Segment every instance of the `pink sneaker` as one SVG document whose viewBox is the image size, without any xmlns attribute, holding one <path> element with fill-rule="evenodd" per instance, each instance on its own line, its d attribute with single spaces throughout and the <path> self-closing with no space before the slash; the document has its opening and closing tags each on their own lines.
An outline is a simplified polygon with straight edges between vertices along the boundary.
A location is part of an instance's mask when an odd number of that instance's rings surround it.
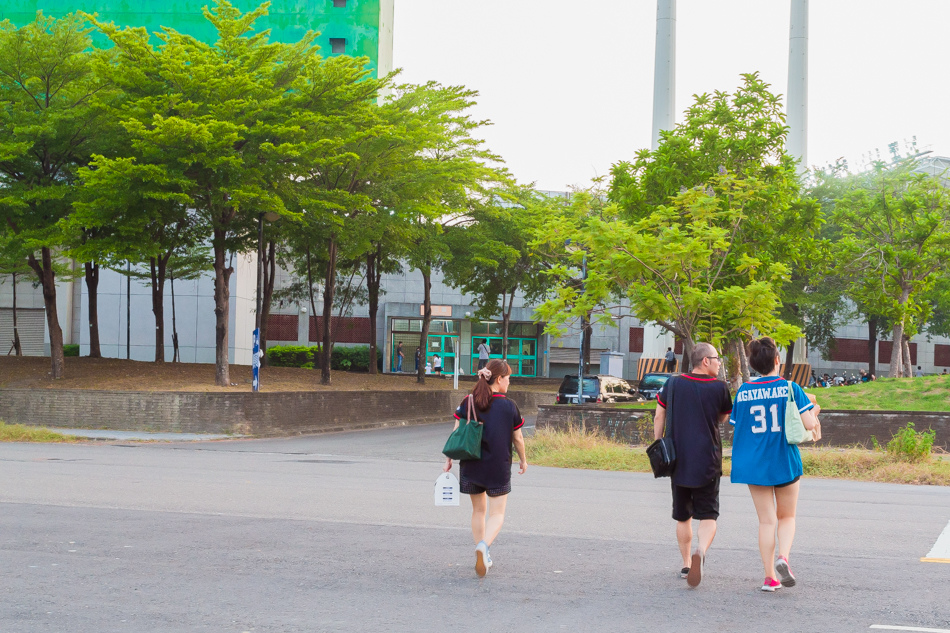
<svg viewBox="0 0 950 633">
<path fill-rule="evenodd" d="M 791 587 L 796 584 L 796 580 L 789 567 L 787 559 L 783 556 L 780 556 L 775 564 L 775 570 L 780 575 L 781 583 L 784 587 Z"/>
<path fill-rule="evenodd" d="M 761 588 L 761 591 L 768 592 L 773 592 L 782 586 L 782 583 L 772 578 L 766 577 Z"/>
</svg>

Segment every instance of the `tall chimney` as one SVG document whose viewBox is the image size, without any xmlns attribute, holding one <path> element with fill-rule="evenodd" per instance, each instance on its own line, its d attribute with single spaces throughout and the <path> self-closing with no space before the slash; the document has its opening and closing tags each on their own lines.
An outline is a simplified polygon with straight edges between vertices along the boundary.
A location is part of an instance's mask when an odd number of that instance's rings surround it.
<svg viewBox="0 0 950 633">
<path fill-rule="evenodd" d="M 673 128 L 674 122 L 675 88 L 675 36 L 676 0 L 657 0 L 657 17 L 655 55 L 654 94 L 652 149 L 657 149 L 661 130 L 669 130 Z"/>
<path fill-rule="evenodd" d="M 799 173 L 803 172 L 807 167 L 807 113 L 808 91 L 807 81 L 808 63 L 808 0 L 791 0 L 787 102 L 787 123 L 789 130 L 786 145 L 787 152 L 799 161 Z"/>
</svg>

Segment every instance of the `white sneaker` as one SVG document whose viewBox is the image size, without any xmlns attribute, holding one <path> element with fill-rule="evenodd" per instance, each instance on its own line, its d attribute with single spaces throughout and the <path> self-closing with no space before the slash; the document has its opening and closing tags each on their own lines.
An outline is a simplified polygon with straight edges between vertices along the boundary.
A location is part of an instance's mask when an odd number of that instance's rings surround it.
<svg viewBox="0 0 950 633">
<path fill-rule="evenodd" d="M 486 548 L 486 567 L 490 569 L 492 567 L 493 563 L 490 554 L 490 548 Z"/>
<path fill-rule="evenodd" d="M 488 555 L 488 549 L 487 545 L 484 541 L 480 541 L 475 549 L 476 555 L 476 560 L 475 569 L 476 573 L 480 578 L 485 576 L 490 565 L 490 559 Z"/>
</svg>

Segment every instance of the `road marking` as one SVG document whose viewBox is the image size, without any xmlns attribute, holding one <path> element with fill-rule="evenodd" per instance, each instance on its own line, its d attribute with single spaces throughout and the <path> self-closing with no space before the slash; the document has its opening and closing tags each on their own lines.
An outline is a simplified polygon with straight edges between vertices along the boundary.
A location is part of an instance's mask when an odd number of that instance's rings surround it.
<svg viewBox="0 0 950 633">
<path fill-rule="evenodd" d="M 908 631 L 928 633 L 950 633 L 950 629 L 943 629 L 899 626 L 879 625 L 871 625 L 870 629 L 901 631 Z"/>
<path fill-rule="evenodd" d="M 950 563 L 950 522 L 949 522 L 938 538 L 933 547 L 927 555 L 919 560 L 923 562 Z"/>
</svg>

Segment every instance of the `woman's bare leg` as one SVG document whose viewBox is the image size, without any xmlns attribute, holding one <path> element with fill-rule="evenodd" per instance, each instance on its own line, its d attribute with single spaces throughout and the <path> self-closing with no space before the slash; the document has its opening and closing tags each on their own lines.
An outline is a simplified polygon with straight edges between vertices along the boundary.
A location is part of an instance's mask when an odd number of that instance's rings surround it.
<svg viewBox="0 0 950 633">
<path fill-rule="evenodd" d="M 474 542 L 476 545 L 480 542 L 485 539 L 486 525 L 487 499 L 487 493 L 482 493 L 469 495 L 472 503 L 472 515 L 471 526 Z"/>
<path fill-rule="evenodd" d="M 760 553 L 766 577 L 776 579 L 776 574 L 774 567 L 776 531 L 777 520 L 774 496 L 775 489 L 770 486 L 764 486 L 748 485 L 757 514 L 759 523 L 758 538 Z"/>
<path fill-rule="evenodd" d="M 800 481 L 784 487 L 775 489 L 778 541 L 779 553 L 788 560 L 796 529 L 796 514 L 800 485 Z"/>
<path fill-rule="evenodd" d="M 489 512 L 487 524 L 484 534 L 485 543 L 490 546 L 498 535 L 504 522 L 507 499 L 508 494 L 490 498 L 488 502 L 489 508 Z"/>
</svg>

